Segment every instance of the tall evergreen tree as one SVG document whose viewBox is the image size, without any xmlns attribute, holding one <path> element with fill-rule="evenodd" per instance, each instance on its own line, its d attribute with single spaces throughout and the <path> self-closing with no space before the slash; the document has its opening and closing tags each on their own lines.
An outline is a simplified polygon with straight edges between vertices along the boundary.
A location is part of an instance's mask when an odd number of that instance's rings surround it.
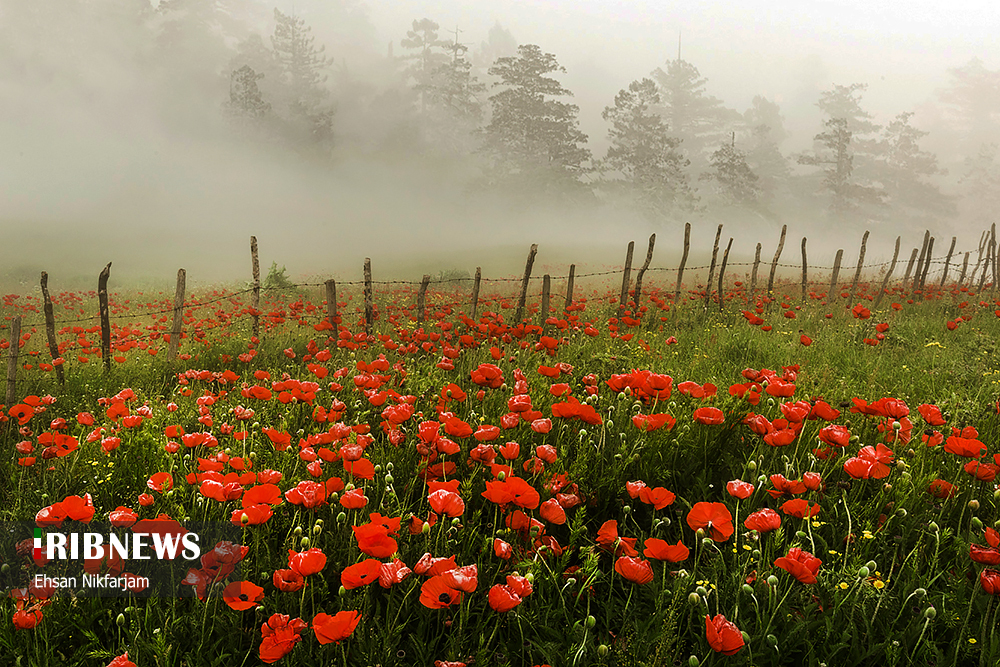
<svg viewBox="0 0 1000 667">
<path fill-rule="evenodd" d="M 880 146 L 878 133 L 882 128 L 872 120 L 872 115 L 861 107 L 861 97 L 867 89 L 867 84 L 854 83 L 849 86 L 834 85 L 832 89 L 821 93 L 817 106 L 821 109 L 828 119 L 842 119 L 846 122 L 845 129 L 851 133 L 851 152 L 853 163 L 853 177 L 860 182 L 875 181 L 877 174 L 876 162 L 880 159 Z"/>
<path fill-rule="evenodd" d="M 691 210 L 695 200 L 684 171 L 689 162 L 679 153 L 680 140 L 670 136 L 661 117 L 654 109 L 660 102 L 660 96 L 654 81 L 647 78 L 634 82 L 616 95 L 614 105 L 606 107 L 602 114 L 604 120 L 612 124 L 607 134 L 611 144 L 600 164 L 600 168 L 613 170 L 621 177 L 607 182 L 613 188 L 624 189 L 638 207 L 654 216 L 660 216 L 678 209 Z"/>
<path fill-rule="evenodd" d="M 954 203 L 929 179 L 946 173 L 939 167 L 936 155 L 920 149 L 919 140 L 929 133 L 914 128 L 910 123 L 912 112 L 898 114 L 895 119 L 883 129 L 881 143 L 879 150 L 878 177 L 886 192 L 889 204 L 896 210 L 906 210 L 920 214 L 950 215 L 955 212 Z"/>
<path fill-rule="evenodd" d="M 722 200 L 729 205 L 752 208 L 757 206 L 761 198 L 761 190 L 758 184 L 759 178 L 753 171 L 747 161 L 747 153 L 735 148 L 735 132 L 730 143 L 723 145 L 711 155 L 711 171 L 703 175 L 702 178 L 714 181 Z"/>
<path fill-rule="evenodd" d="M 412 21 L 412 30 L 407 31 L 407 37 L 401 41 L 401 46 L 414 52 L 404 58 L 411 62 L 405 71 L 408 79 L 413 81 L 413 88 L 418 93 L 419 105 L 421 112 L 426 111 L 428 91 L 433 85 L 432 78 L 439 67 L 448 63 L 448 58 L 446 48 L 446 42 L 438 38 L 439 24 L 426 18 Z"/>
<path fill-rule="evenodd" d="M 852 133 L 848 127 L 848 120 L 844 118 L 830 118 L 823 124 L 827 130 L 816 135 L 814 140 L 822 147 L 811 154 L 803 154 L 798 157 L 799 164 L 821 167 L 823 174 L 823 189 L 829 191 L 831 198 L 830 208 L 836 216 L 841 217 L 857 209 L 864 204 L 880 204 L 884 196 L 884 191 L 858 182 L 854 176 L 854 158 L 851 144 L 852 140 Z"/>
<path fill-rule="evenodd" d="M 292 141 L 303 146 L 310 146 L 321 151 L 328 149 L 332 141 L 333 108 L 326 103 L 329 93 L 324 85 L 328 76 L 325 72 L 333 62 L 324 55 L 325 47 L 316 45 L 310 29 L 301 18 L 284 14 L 275 8 L 274 15 L 276 26 L 271 40 L 282 83 L 279 100 L 287 120 Z"/>
<path fill-rule="evenodd" d="M 760 191 L 760 201 L 765 206 L 772 202 L 778 193 L 786 184 L 790 175 L 790 169 L 787 158 L 781 153 L 780 147 L 788 135 L 784 127 L 784 120 L 777 105 L 760 96 L 755 96 L 751 108 L 744 115 L 748 145 L 746 159 L 748 166 L 758 177 L 757 185 Z"/>
<path fill-rule="evenodd" d="M 492 119 L 485 129 L 483 152 L 490 160 L 494 176 L 529 188 L 536 187 L 554 191 L 580 185 L 578 178 L 589 170 L 584 163 L 590 159 L 590 152 L 585 146 L 588 137 L 578 129 L 578 107 L 561 101 L 557 98 L 571 96 L 570 92 L 548 74 L 565 71 L 553 54 L 543 53 L 538 46 L 529 44 L 518 47 L 517 56 L 500 58 L 488 72 L 500 79 L 494 86 L 503 89 L 489 98 L 492 109 Z"/>
<path fill-rule="evenodd" d="M 983 143 L 975 155 L 965 159 L 963 174 L 959 182 L 963 196 L 961 201 L 964 217 L 978 227 L 985 227 L 996 221 L 996 213 L 1000 206 L 1000 162 L 997 158 L 1000 151 L 996 143 Z"/>
</svg>

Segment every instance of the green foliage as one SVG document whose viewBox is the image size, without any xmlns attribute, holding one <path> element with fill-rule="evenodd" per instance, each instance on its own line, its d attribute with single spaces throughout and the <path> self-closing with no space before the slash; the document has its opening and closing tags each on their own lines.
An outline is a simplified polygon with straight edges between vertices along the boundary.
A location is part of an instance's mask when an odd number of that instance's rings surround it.
<svg viewBox="0 0 1000 667">
<path fill-rule="evenodd" d="M 294 283 L 287 277 L 285 265 L 279 269 L 275 261 L 272 264 L 265 279 L 261 285 L 266 289 L 288 290 L 296 288 Z"/>
</svg>

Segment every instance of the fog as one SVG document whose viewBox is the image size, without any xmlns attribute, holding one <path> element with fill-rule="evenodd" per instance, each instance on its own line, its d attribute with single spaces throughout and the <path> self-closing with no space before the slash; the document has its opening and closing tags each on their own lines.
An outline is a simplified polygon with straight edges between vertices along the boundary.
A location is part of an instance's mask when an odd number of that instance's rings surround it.
<svg viewBox="0 0 1000 667">
<path fill-rule="evenodd" d="M 845 265 L 853 261 L 862 232 L 870 229 L 869 262 L 886 260 L 896 236 L 903 235 L 901 262 L 929 228 L 940 256 L 956 235 L 958 251 L 975 251 L 1000 199 L 1000 71 L 990 30 L 1000 23 L 1000 8 L 987 3 L 746 1 L 737 3 L 576 0 L 362 1 L 358 0 L 0 0 L 0 285 L 27 286 L 45 269 L 54 289 L 89 281 L 112 260 L 112 285 L 168 284 L 178 267 L 187 268 L 190 284 L 249 279 L 249 236 L 257 235 L 264 271 L 274 261 L 296 281 L 358 280 L 364 257 L 372 257 L 376 278 L 411 279 L 454 269 L 498 277 L 518 274 L 530 243 L 540 244 L 536 270 L 559 274 L 571 261 L 597 270 L 621 262 L 627 241 L 637 240 L 637 258 L 649 233 L 659 237 L 653 267 L 677 265 L 685 221 L 693 225 L 693 264 L 708 258 L 717 224 L 725 224 L 722 243 L 734 236 L 732 263 L 751 259 L 757 241 L 770 258 L 782 224 L 788 224 L 785 258 L 795 264 L 801 236 L 809 236 L 811 265 L 830 266 L 836 248 L 845 247 Z M 519 139 L 542 125 L 510 116 L 489 98 L 513 87 L 488 70 L 504 57 L 512 61 L 534 44 L 566 70 L 549 73 L 570 94 L 545 96 L 575 106 L 538 145 Z M 608 136 L 613 123 L 604 117 L 622 90 L 645 78 L 655 79 L 657 99 L 645 112 L 662 119 L 662 134 Z M 665 76 L 682 63 L 697 85 L 672 97 Z M 845 119 L 840 158 L 833 140 L 817 140 L 841 116 Z M 299 41 L 283 41 L 278 11 Z M 614 162 L 615 146 L 628 154 Z"/>
</svg>

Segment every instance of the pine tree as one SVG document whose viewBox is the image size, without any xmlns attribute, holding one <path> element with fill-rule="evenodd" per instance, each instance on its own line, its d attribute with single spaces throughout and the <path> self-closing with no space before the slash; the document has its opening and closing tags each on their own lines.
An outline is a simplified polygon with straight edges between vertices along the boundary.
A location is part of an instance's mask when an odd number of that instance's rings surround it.
<svg viewBox="0 0 1000 667">
<path fill-rule="evenodd" d="M 779 148 L 788 135 L 784 127 L 784 120 L 777 105 L 760 96 L 754 96 L 753 105 L 744 115 L 744 122 L 748 133 L 746 161 L 749 167 L 758 177 L 757 185 L 760 191 L 760 203 L 765 206 L 772 202 L 780 190 L 785 187 L 790 175 L 789 162 Z"/>
<path fill-rule="evenodd" d="M 324 102 L 329 94 L 324 86 L 327 76 L 324 72 L 333 62 L 323 55 L 325 47 L 315 45 L 315 38 L 310 35 L 311 30 L 300 17 L 286 15 L 275 9 L 275 30 L 271 40 L 276 62 L 281 73 L 281 89 L 280 99 L 291 141 L 300 145 L 326 150 L 332 141 L 333 109 Z"/>
<path fill-rule="evenodd" d="M 883 130 L 878 167 L 879 179 L 886 191 L 890 205 L 897 209 L 905 209 L 923 214 L 952 215 L 955 211 L 954 202 L 940 191 L 939 187 L 927 179 L 947 173 L 938 166 L 938 160 L 934 154 L 921 150 L 918 141 L 929 133 L 915 128 L 909 123 L 913 112 L 901 113 Z"/>
<path fill-rule="evenodd" d="M 400 41 L 403 47 L 417 52 L 404 57 L 412 62 L 406 71 L 407 77 L 414 82 L 413 88 L 418 92 L 419 105 L 421 112 L 426 111 L 428 90 L 431 86 L 433 74 L 441 66 L 447 64 L 448 58 L 444 49 L 446 43 L 438 38 L 439 24 L 429 19 L 425 19 L 412 21 L 412 29 L 407 32 L 407 38 Z"/>
<path fill-rule="evenodd" d="M 758 183 L 759 179 L 747 162 L 747 154 L 735 148 L 735 133 L 731 142 L 723 145 L 711 155 L 711 161 L 712 171 L 703 175 L 706 180 L 713 180 L 716 184 L 721 197 L 726 204 L 751 208 L 756 206 L 761 198 L 761 191 Z"/>
<path fill-rule="evenodd" d="M 872 115 L 861 107 L 861 97 L 867 89 L 867 84 L 854 83 L 849 86 L 835 85 L 831 90 L 822 92 L 817 105 L 829 119 L 842 119 L 846 121 L 846 128 L 851 134 L 851 150 L 854 164 L 853 168 L 854 176 L 859 182 L 866 182 L 875 180 L 877 173 L 876 163 L 880 158 L 880 147 L 878 133 L 883 128 L 872 121 Z"/>
<path fill-rule="evenodd" d="M 513 181 L 526 188 L 536 187 L 552 191 L 580 185 L 578 178 L 589 170 L 583 164 L 590 159 L 590 152 L 585 146 L 587 136 L 578 129 L 578 107 L 555 99 L 572 95 L 557 80 L 546 75 L 555 72 L 565 72 L 552 53 L 543 53 L 538 45 L 520 45 L 516 57 L 500 58 L 488 72 L 500 78 L 495 86 L 503 89 L 489 98 L 492 109 L 491 121 L 484 131 L 485 142 L 482 151 L 490 160 L 494 175 L 500 179 Z"/>
<path fill-rule="evenodd" d="M 622 178 L 609 181 L 607 185 L 623 187 L 639 207 L 651 215 L 660 216 L 678 209 L 691 210 L 695 201 L 685 173 L 688 162 L 679 152 L 680 140 L 670 136 L 661 116 L 653 110 L 661 101 L 654 81 L 647 78 L 634 82 L 616 95 L 614 105 L 604 108 L 602 118 L 612 124 L 607 134 L 611 143 L 599 167 L 618 172 Z"/>
<path fill-rule="evenodd" d="M 823 169 L 823 188 L 829 191 L 832 198 L 830 209 L 839 217 L 857 209 L 862 204 L 880 204 L 885 194 L 879 189 L 858 183 L 854 177 L 854 161 L 851 143 L 853 134 L 848 128 L 848 120 L 844 118 L 830 118 L 824 124 L 826 131 L 816 135 L 815 140 L 826 150 L 819 150 L 798 156 L 799 164 L 817 166 Z"/>
<path fill-rule="evenodd" d="M 979 227 L 984 227 L 996 221 L 996 212 L 1000 207 L 1000 164 L 997 159 L 999 150 L 996 143 L 983 143 L 975 155 L 964 160 L 964 173 L 959 182 L 962 190 L 962 206 L 964 217 Z"/>
<path fill-rule="evenodd" d="M 231 77 L 230 98 L 226 108 L 234 117 L 254 119 L 259 119 L 265 116 L 271 109 L 271 105 L 264 100 L 256 82 L 265 75 L 256 72 L 249 65 L 244 65 L 238 69 L 233 71 Z"/>
</svg>

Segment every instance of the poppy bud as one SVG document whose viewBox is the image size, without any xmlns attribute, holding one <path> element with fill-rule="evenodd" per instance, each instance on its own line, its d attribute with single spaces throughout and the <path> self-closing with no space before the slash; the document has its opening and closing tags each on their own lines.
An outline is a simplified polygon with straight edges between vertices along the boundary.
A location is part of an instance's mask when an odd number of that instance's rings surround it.
<svg viewBox="0 0 1000 667">
<path fill-rule="evenodd" d="M 748 462 L 747 467 L 748 471 L 752 472 L 756 472 L 757 466 L 756 461 L 752 460 Z"/>
<path fill-rule="evenodd" d="M 771 634 L 770 634 L 766 636 L 766 640 L 768 644 L 776 648 L 777 648 L 777 639 L 775 635 Z"/>
<path fill-rule="evenodd" d="M 312 532 L 314 536 L 318 536 L 322 531 L 322 526 L 318 524 L 317 524 L 313 526 Z"/>
<path fill-rule="evenodd" d="M 342 585 L 339 589 L 338 593 L 340 597 L 344 597 L 347 593 L 347 589 Z"/>
<path fill-rule="evenodd" d="M 892 485 L 889 483 L 884 483 L 883 486 L 883 491 L 886 492 L 890 491 L 892 489 Z"/>
<path fill-rule="evenodd" d="M 624 400 L 626 396 L 625 392 L 620 392 L 618 395 L 618 400 Z"/>
<path fill-rule="evenodd" d="M 698 538 L 702 538 L 705 536 L 705 532 L 703 528 L 698 528 L 696 531 L 696 535 Z"/>
<path fill-rule="evenodd" d="M 577 582 L 576 579 L 571 577 L 572 578 L 567 579 L 566 585 L 570 587 L 574 586 Z"/>
<path fill-rule="evenodd" d="M 772 587 L 776 587 L 778 585 L 779 581 L 775 575 L 770 575 L 766 580 L 768 584 Z"/>
<path fill-rule="evenodd" d="M 347 520 L 346 513 L 344 512 L 340 512 L 337 517 L 337 522 L 339 523 L 343 523 Z"/>
<path fill-rule="evenodd" d="M 116 623 L 118 627 L 120 627 L 124 626 L 125 622 L 125 618 L 124 614 L 120 613 L 117 617 L 116 619 Z"/>
<path fill-rule="evenodd" d="M 631 506 L 627 505 L 626 505 L 623 507 L 623 511 L 625 514 L 629 514 L 631 511 Z"/>
<path fill-rule="evenodd" d="M 702 586 L 698 586 L 696 589 L 696 593 L 702 597 L 706 597 L 708 593 L 707 589 L 706 589 Z"/>
<path fill-rule="evenodd" d="M 386 468 L 387 472 L 391 472 L 394 468 L 393 464 L 391 461 L 386 464 L 385 470 Z"/>
<path fill-rule="evenodd" d="M 614 427 L 614 421 L 610 419 L 609 419 L 607 423 L 607 428 L 609 429 L 613 429 Z"/>
<path fill-rule="evenodd" d="M 698 593 L 692 592 L 688 597 L 689 603 L 693 605 L 700 605 L 701 599 Z"/>
<path fill-rule="evenodd" d="M 589 615 L 586 620 L 586 627 L 590 629 L 594 628 L 596 624 L 596 619 L 593 615 Z"/>
<path fill-rule="evenodd" d="M 936 609 L 933 607 L 928 607 L 924 613 L 924 617 L 929 620 L 933 620 L 936 616 Z"/>
<path fill-rule="evenodd" d="M 703 537 L 702 542 L 703 546 L 708 547 L 713 545 L 714 541 L 709 537 Z"/>
<path fill-rule="evenodd" d="M 877 564 L 874 560 L 870 560 L 866 563 L 866 567 L 867 567 L 871 570 L 877 570 L 878 568 Z"/>
<path fill-rule="evenodd" d="M 860 438 L 858 435 L 851 435 L 849 439 L 850 443 L 854 444 L 855 443 L 859 442 Z"/>
<path fill-rule="evenodd" d="M 241 513 L 240 521 L 241 525 L 245 526 L 249 524 L 250 520 L 249 516 L 245 513 Z"/>
<path fill-rule="evenodd" d="M 1000 499 L 1000 488 L 997 488 L 994 492 L 994 498 L 996 499 Z"/>
<path fill-rule="evenodd" d="M 10 568 L 8 564 L 7 563 L 3 563 L 0 567 L 0 575 L 6 576 L 10 573 Z"/>
<path fill-rule="evenodd" d="M 578 435 L 581 440 L 587 435 L 586 429 L 580 429 Z"/>
<path fill-rule="evenodd" d="M 745 594 L 749 595 L 753 595 L 753 588 L 749 585 L 747 584 L 742 585 L 742 590 Z"/>
<path fill-rule="evenodd" d="M 975 499 L 973 499 L 968 502 L 968 507 L 972 510 L 974 511 L 979 509 L 980 505 L 979 501 Z"/>
<path fill-rule="evenodd" d="M 303 537 L 300 541 L 300 545 L 302 549 L 308 549 L 310 544 L 310 541 L 308 537 Z"/>
<path fill-rule="evenodd" d="M 913 593 L 913 595 L 919 598 L 923 598 L 927 593 L 926 589 L 922 588 L 917 588 Z"/>
<path fill-rule="evenodd" d="M 869 576 L 870 574 L 870 570 L 867 566 L 863 566 L 859 568 L 858 572 L 858 576 L 864 578 Z"/>
<path fill-rule="evenodd" d="M 799 539 L 803 539 L 807 537 L 807 533 L 805 531 L 798 530 L 795 534 Z"/>
<path fill-rule="evenodd" d="M 775 404 L 775 402 L 773 398 L 769 398 L 768 401 L 768 406 L 773 408 Z"/>
<path fill-rule="evenodd" d="M 380 473 L 382 469 L 382 465 L 378 464 L 374 466 L 374 472 L 376 473 Z"/>
<path fill-rule="evenodd" d="M 597 649 L 598 657 L 604 657 L 608 654 L 609 650 L 608 646 L 604 644 L 600 644 Z"/>
<path fill-rule="evenodd" d="M 260 427 L 260 423 L 259 422 L 255 422 L 252 424 L 252 428 L 255 429 L 256 429 Z"/>
<path fill-rule="evenodd" d="M 385 477 L 385 482 L 387 485 L 391 485 L 394 483 L 394 479 L 392 475 L 388 473 Z"/>
<path fill-rule="evenodd" d="M 903 508 L 898 508 L 895 512 L 897 516 L 902 517 L 906 517 L 907 515 L 907 511 Z"/>
<path fill-rule="evenodd" d="M 345 487 L 344 491 L 348 492 L 351 491 L 355 489 L 355 485 L 352 483 L 348 483 Z"/>
<path fill-rule="evenodd" d="M 301 526 L 297 526 L 293 531 L 293 535 L 296 537 L 301 537 L 303 530 Z"/>
<path fill-rule="evenodd" d="M 251 451 L 249 455 L 249 457 L 251 460 L 255 460 L 256 456 L 257 456 L 256 453 L 257 452 Z"/>
<path fill-rule="evenodd" d="M 761 557 L 761 551 L 758 549 L 754 549 L 751 554 L 752 558 L 756 559 Z"/>
<path fill-rule="evenodd" d="M 424 536 L 425 535 L 429 534 L 431 530 L 431 527 L 429 523 L 424 523 L 421 528 L 421 532 Z"/>
<path fill-rule="evenodd" d="M 690 667 L 699 667 L 700 663 L 700 661 L 697 656 L 693 655 L 691 655 L 688 662 L 689 666 Z"/>
<path fill-rule="evenodd" d="M 982 530 L 983 526 L 982 521 L 977 517 L 972 517 L 971 522 L 971 526 L 973 530 L 977 531 Z"/>
<path fill-rule="evenodd" d="M 933 532 L 937 532 L 939 531 L 939 527 L 937 523 L 932 521 L 928 525 L 928 526 Z"/>
<path fill-rule="evenodd" d="M 506 478 L 506 474 L 504 471 L 500 471 L 497 475 L 497 480 L 503 482 Z"/>
</svg>

